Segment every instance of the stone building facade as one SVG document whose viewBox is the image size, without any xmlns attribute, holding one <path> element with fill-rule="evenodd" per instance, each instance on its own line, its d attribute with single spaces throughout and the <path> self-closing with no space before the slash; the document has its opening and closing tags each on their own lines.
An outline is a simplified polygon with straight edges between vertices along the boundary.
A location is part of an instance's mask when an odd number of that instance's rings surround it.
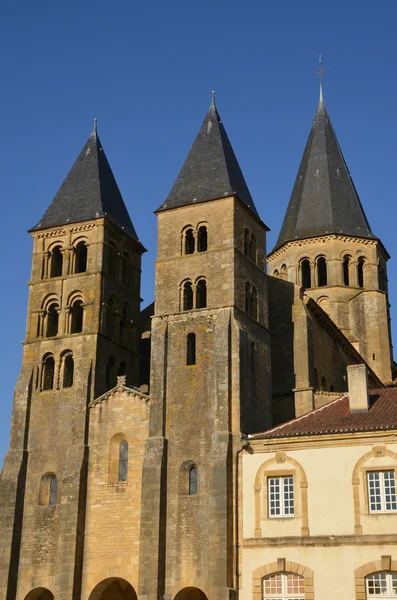
<svg viewBox="0 0 397 600">
<path fill-rule="evenodd" d="M 371 389 L 382 390 L 391 379 L 392 366 L 386 269 L 388 255 L 380 240 L 372 234 L 321 99 L 277 246 L 267 257 L 266 227 L 259 215 L 213 101 L 171 192 L 159 208 L 155 303 L 140 312 L 141 255 L 145 250 L 132 223 L 95 129 L 40 222 L 32 228 L 33 252 L 24 358 L 15 393 L 10 445 L 0 479 L 0 600 L 191 600 L 249 598 L 250 563 L 256 564 L 255 581 L 262 581 L 264 564 L 273 564 L 273 573 L 300 573 L 295 552 L 282 559 L 274 551 L 292 537 L 306 540 L 310 534 L 303 490 L 297 519 L 278 523 L 266 521 L 266 532 L 259 533 L 256 484 L 251 480 L 265 453 L 274 453 L 274 426 L 315 413 L 347 396 L 346 368 L 364 368 Z M 317 443 L 308 440 L 306 445 L 288 446 L 291 465 L 297 465 L 302 447 L 316 464 Z M 303 561 L 309 582 L 320 559 L 311 549 Z M 350 435 L 339 437 L 336 446 L 352 446 Z M 322 528 L 320 515 L 316 536 L 328 535 L 331 525 Z M 294 467 L 299 487 L 304 490 L 302 471 Z M 313 598 L 312 583 L 308 583 L 303 597 Z M 331 451 L 330 466 L 340 460 Z M 310 498 L 320 498 L 321 485 Z M 307 218 L 316 209 L 317 221 Z M 350 535 L 348 526 L 337 535 Z"/>
</svg>

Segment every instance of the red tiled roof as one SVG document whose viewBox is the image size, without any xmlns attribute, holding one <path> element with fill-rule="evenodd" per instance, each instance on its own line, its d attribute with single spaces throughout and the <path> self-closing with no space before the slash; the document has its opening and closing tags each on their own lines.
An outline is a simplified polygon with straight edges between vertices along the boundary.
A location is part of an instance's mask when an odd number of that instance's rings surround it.
<svg viewBox="0 0 397 600">
<path fill-rule="evenodd" d="M 348 393 L 300 417 L 291 420 L 262 433 L 256 433 L 250 438 L 276 438 L 309 435 L 316 435 L 338 433 L 397 429 L 397 388 L 384 388 L 369 391 L 370 405 L 368 412 L 358 412 L 350 413 Z"/>
</svg>

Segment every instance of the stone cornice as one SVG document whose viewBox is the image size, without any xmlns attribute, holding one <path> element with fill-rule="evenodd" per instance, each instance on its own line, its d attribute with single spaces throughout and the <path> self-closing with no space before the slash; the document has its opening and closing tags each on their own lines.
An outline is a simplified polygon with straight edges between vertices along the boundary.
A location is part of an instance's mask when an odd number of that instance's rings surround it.
<svg viewBox="0 0 397 600">
<path fill-rule="evenodd" d="M 337 535 L 309 536 L 305 537 L 295 536 L 273 538 L 248 538 L 243 540 L 243 546 L 248 548 L 260 547 L 258 548 L 269 547 L 292 547 L 307 546 L 314 547 L 318 546 L 325 547 L 350 546 L 359 545 L 365 546 L 374 545 L 387 545 L 391 544 L 395 545 L 397 542 L 397 534 L 363 535 L 353 535 Z M 390 516 L 395 518 L 395 514 L 391 512 Z"/>
</svg>

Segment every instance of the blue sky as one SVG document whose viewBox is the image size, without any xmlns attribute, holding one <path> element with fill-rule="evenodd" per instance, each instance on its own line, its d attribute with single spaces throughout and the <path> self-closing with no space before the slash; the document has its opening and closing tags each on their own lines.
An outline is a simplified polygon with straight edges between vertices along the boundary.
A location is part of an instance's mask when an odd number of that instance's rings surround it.
<svg viewBox="0 0 397 600">
<path fill-rule="evenodd" d="M 32 244 L 26 230 L 38 222 L 91 132 L 94 116 L 98 119 L 99 134 L 134 223 L 148 253 L 144 256 L 142 296 L 145 305 L 153 300 L 156 219 L 152 212 L 166 197 L 210 104 L 212 88 L 216 90 L 218 108 L 261 216 L 270 229 L 269 248 L 275 243 L 317 104 L 319 83 L 312 73 L 316 71 L 319 51 L 329 72 L 324 81 L 325 102 L 374 233 L 381 238 L 392 257 L 389 266 L 391 308 L 397 310 L 397 245 L 395 221 L 396 143 L 396 42 L 397 2 L 389 0 L 376 4 L 367 0 L 334 1 L 332 5 L 314 2 L 242 0 L 188 2 L 179 0 L 141 2 L 122 0 L 112 3 L 101 0 L 33 3 L 27 0 L 2 3 L 0 25 L 1 110 L 2 266 L 1 322 L 2 341 L 2 391 L 0 405 L 0 464 L 8 445 L 13 390 L 20 367 L 25 325 Z"/>
</svg>

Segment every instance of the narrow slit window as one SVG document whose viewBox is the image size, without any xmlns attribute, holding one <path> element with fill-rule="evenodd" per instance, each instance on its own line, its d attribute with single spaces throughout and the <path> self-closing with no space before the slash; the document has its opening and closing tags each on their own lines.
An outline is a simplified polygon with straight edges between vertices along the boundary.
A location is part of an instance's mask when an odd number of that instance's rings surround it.
<svg viewBox="0 0 397 600">
<path fill-rule="evenodd" d="M 189 495 L 196 495 L 198 492 L 198 471 L 196 467 L 192 467 L 189 471 Z"/>
<path fill-rule="evenodd" d="M 197 364 L 196 363 L 196 335 L 193 333 L 189 333 L 187 336 L 187 344 L 186 365 L 188 366 Z"/>
<path fill-rule="evenodd" d="M 128 477 L 128 443 L 125 439 L 120 443 L 119 454 L 119 468 L 118 481 L 127 481 Z"/>
</svg>

